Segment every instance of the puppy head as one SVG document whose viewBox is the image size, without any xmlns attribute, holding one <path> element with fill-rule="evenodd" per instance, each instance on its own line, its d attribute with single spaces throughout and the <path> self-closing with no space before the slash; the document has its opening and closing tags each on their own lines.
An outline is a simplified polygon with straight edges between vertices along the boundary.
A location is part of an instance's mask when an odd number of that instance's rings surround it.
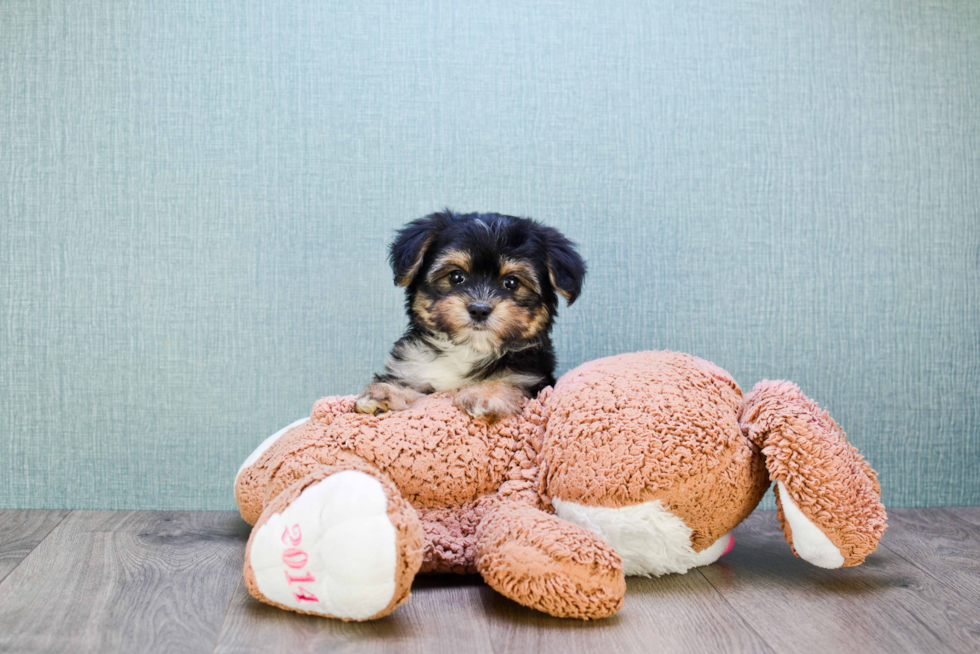
<svg viewBox="0 0 980 654">
<path fill-rule="evenodd" d="M 558 231 L 529 219 L 497 214 L 455 214 L 447 210 L 411 222 L 403 228 L 390 248 L 389 256 L 396 284 L 406 287 L 408 312 L 411 320 L 433 331 L 444 334 L 458 344 L 467 344 L 484 352 L 517 349 L 549 331 L 557 310 L 557 294 L 563 295 L 569 305 L 578 297 L 586 271 L 585 264 L 572 243 Z"/>
</svg>

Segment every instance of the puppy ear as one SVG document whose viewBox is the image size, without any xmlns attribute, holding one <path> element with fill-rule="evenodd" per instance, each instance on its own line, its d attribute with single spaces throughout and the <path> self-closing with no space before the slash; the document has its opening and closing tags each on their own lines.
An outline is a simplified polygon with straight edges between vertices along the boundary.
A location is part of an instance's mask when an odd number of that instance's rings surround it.
<svg viewBox="0 0 980 654">
<path fill-rule="evenodd" d="M 587 269 L 585 262 L 575 249 L 575 245 L 554 228 L 546 227 L 546 253 L 549 278 L 556 291 L 566 299 L 567 305 L 571 305 L 579 295 Z"/>
<path fill-rule="evenodd" d="M 394 280 L 397 286 L 407 286 L 411 283 L 421 266 L 426 252 L 433 241 L 436 233 L 445 220 L 445 215 L 437 213 L 412 221 L 398 231 L 396 238 L 390 245 L 388 258 L 394 274 Z"/>
</svg>

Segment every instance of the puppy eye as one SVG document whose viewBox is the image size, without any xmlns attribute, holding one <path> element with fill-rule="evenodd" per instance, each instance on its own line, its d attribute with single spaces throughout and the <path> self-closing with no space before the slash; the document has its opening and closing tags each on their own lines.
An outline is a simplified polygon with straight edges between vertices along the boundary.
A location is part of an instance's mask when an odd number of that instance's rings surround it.
<svg viewBox="0 0 980 654">
<path fill-rule="evenodd" d="M 514 291 L 520 286 L 520 282 L 517 278 L 512 276 L 508 276 L 503 280 L 502 284 L 505 289 L 509 291 Z"/>
<path fill-rule="evenodd" d="M 460 285 L 466 281 L 466 276 L 461 272 L 457 270 L 452 272 L 448 275 L 448 279 L 451 285 Z"/>
</svg>

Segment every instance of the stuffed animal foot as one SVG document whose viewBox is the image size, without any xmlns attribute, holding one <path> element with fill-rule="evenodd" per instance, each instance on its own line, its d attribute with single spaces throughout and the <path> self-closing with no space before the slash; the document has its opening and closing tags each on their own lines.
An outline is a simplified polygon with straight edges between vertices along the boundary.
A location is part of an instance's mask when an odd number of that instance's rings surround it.
<svg viewBox="0 0 980 654">
<path fill-rule="evenodd" d="M 477 567 L 486 582 L 497 591 L 516 602 L 557 617 L 595 619 L 611 616 L 621 608 L 625 591 L 625 581 L 621 558 L 614 549 L 594 533 L 523 503 L 505 502 L 484 517 L 478 529 Z"/>
<path fill-rule="evenodd" d="M 783 529 L 791 543 L 793 549 L 798 556 L 815 566 L 830 569 L 844 567 L 845 558 L 839 547 L 813 522 L 809 519 L 792 498 L 783 481 L 776 481 L 776 492 L 781 513 L 784 522 Z"/>
<path fill-rule="evenodd" d="M 786 539 L 798 556 L 819 567 L 836 568 L 859 565 L 875 549 L 885 529 L 886 518 L 876 474 L 851 444 L 831 417 L 790 382 L 762 381 L 745 398 L 744 410 L 740 419 L 742 430 L 763 452 L 770 478 L 775 484 L 779 520 Z"/>
<path fill-rule="evenodd" d="M 369 620 L 387 615 L 408 597 L 412 581 L 421 564 L 424 536 L 415 510 L 402 498 L 392 483 L 382 475 L 366 469 L 347 469 L 335 466 L 325 466 L 282 491 L 267 507 L 253 530 L 246 552 L 245 577 L 250 593 L 261 601 L 300 612 L 349 620 Z"/>
</svg>

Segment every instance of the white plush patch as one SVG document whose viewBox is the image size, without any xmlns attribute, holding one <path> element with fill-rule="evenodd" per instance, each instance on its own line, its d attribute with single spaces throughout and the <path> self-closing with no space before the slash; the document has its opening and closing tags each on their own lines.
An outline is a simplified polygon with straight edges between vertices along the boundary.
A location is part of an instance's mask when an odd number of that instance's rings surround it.
<svg viewBox="0 0 980 654">
<path fill-rule="evenodd" d="M 267 438 L 249 456 L 241 466 L 236 476 L 240 475 L 242 471 L 256 462 L 262 454 L 272 446 L 280 437 L 293 428 L 310 420 L 311 418 L 307 417 L 298 420 L 283 428 Z"/>
<path fill-rule="evenodd" d="M 730 534 L 726 534 L 700 553 L 695 551 L 691 545 L 692 530 L 678 517 L 666 510 L 660 500 L 618 508 L 610 508 L 586 506 L 552 498 L 558 517 L 588 529 L 601 536 L 617 550 L 623 561 L 625 575 L 662 575 L 668 573 L 683 573 L 692 568 L 711 564 L 723 554 L 729 542 Z"/>
<path fill-rule="evenodd" d="M 274 514 L 255 533 L 250 552 L 250 560 L 258 587 L 263 595 L 273 601 L 293 608 L 347 619 L 363 619 L 373 616 L 389 604 L 396 590 L 396 532 L 387 515 L 387 499 L 380 481 L 360 471 L 342 471 L 306 488 L 283 512 Z"/>
<path fill-rule="evenodd" d="M 843 555 L 822 530 L 807 518 L 792 499 L 783 482 L 777 481 L 777 489 L 784 515 L 789 525 L 793 541 L 793 546 L 799 556 L 813 565 L 823 568 L 834 569 L 842 567 L 845 560 Z"/>
</svg>

